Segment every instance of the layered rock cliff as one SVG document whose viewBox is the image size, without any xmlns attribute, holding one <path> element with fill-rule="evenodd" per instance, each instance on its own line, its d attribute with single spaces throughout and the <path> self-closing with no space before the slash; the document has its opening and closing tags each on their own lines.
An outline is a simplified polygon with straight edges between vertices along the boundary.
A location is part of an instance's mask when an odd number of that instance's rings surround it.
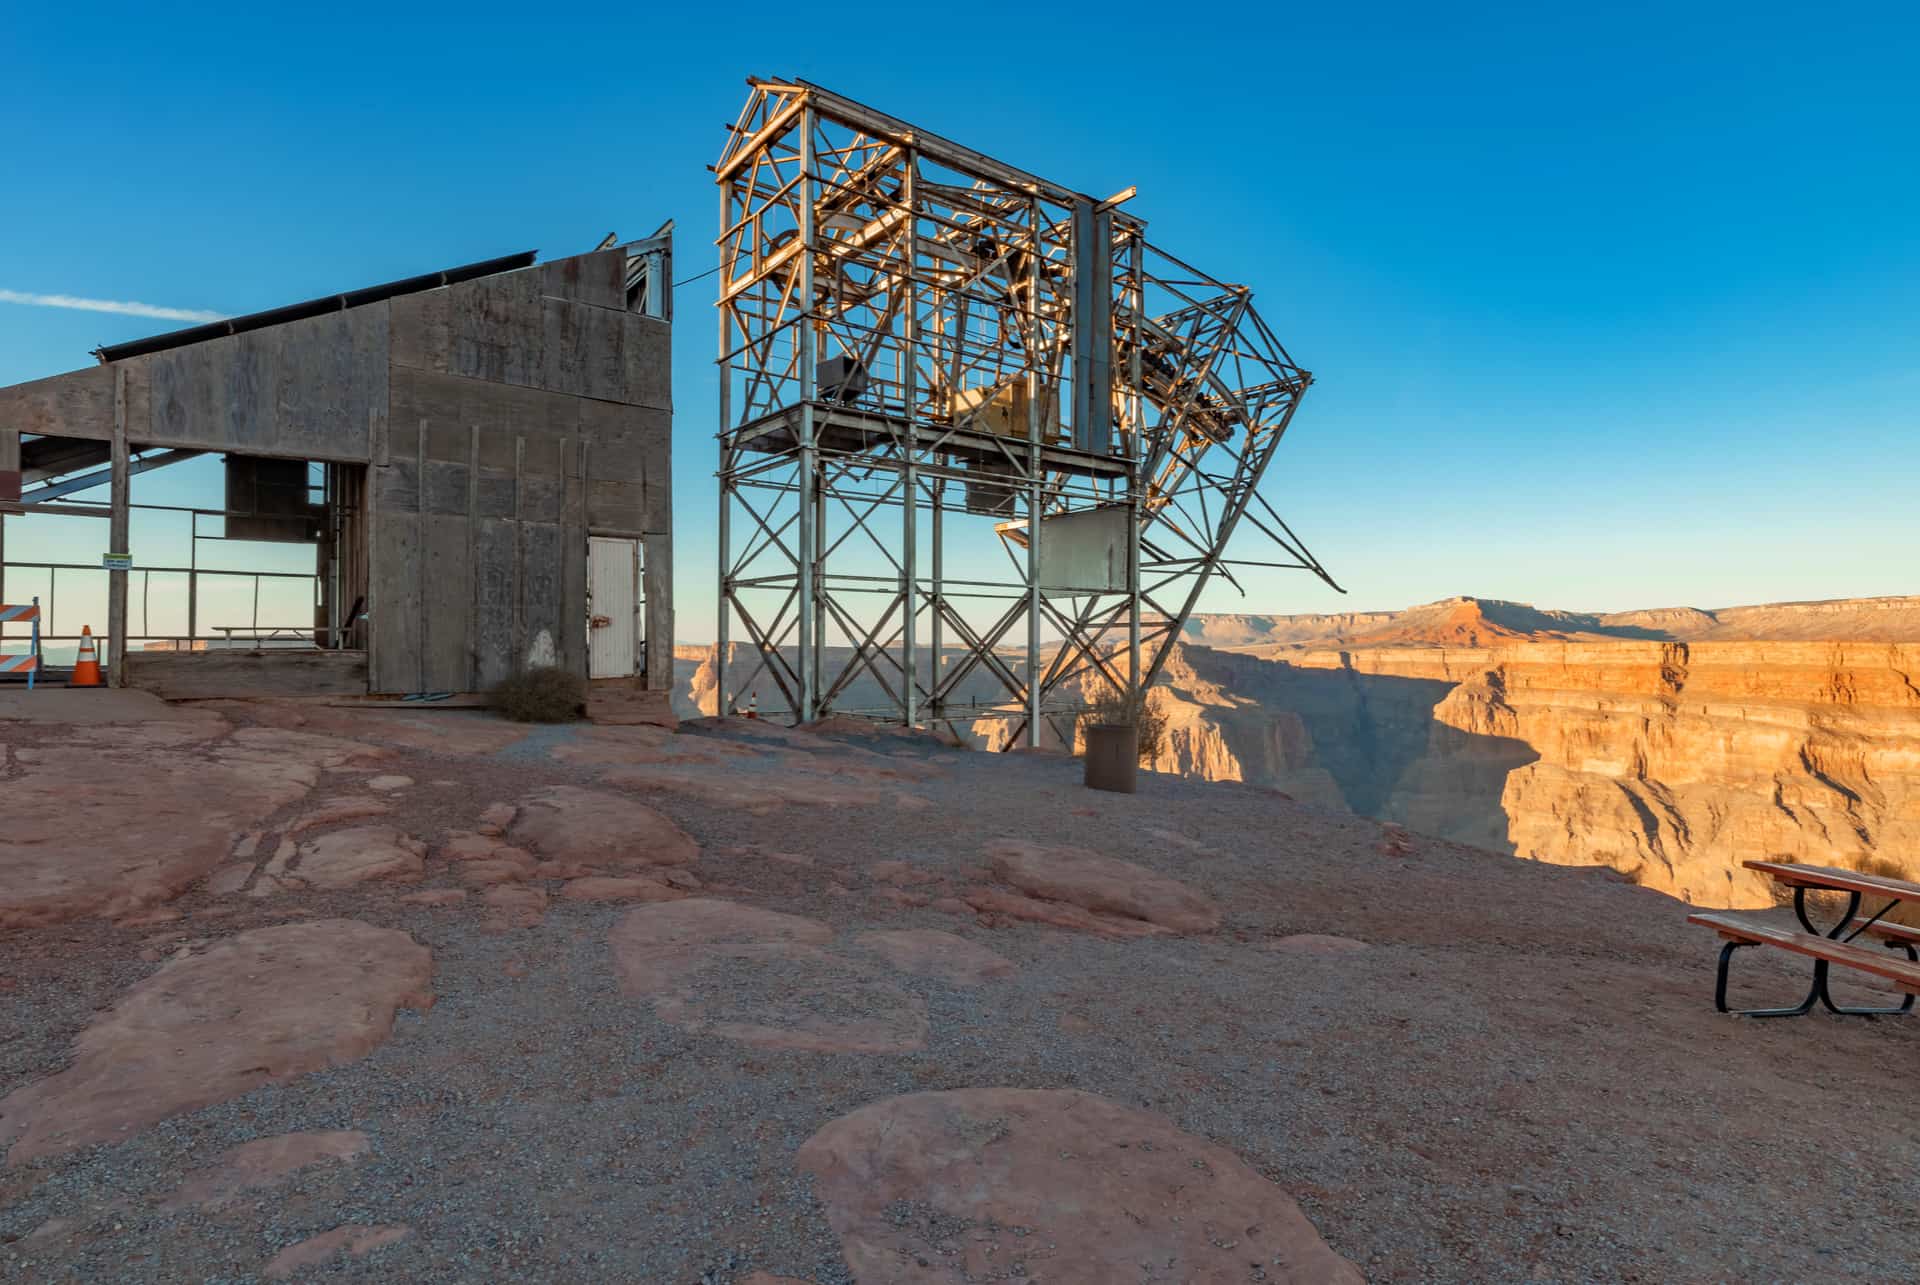
<svg viewBox="0 0 1920 1285">
<path fill-rule="evenodd" d="M 1708 906 L 1765 905 L 1772 885 L 1742 867 L 1744 859 L 1776 858 L 1920 875 L 1920 597 L 1601 614 L 1543 610 L 1522 604 L 1459 597 L 1398 612 L 1308 616 L 1195 616 L 1162 674 L 1159 699 L 1170 721 L 1158 769 L 1207 779 L 1271 785 L 1317 806 L 1355 811 L 1438 836 L 1557 864 L 1610 866 L 1656 889 Z M 683 715 L 717 707 L 712 647 L 678 649 L 686 685 L 675 699 Z M 741 704 L 754 691 L 764 713 L 785 703 L 756 657 L 736 643 L 727 678 Z M 1010 721 L 988 716 L 963 729 L 981 749 L 1002 748 Z M 885 706 L 890 695 L 867 675 L 840 693 L 847 706 Z M 1071 733 L 1069 718 L 1042 730 L 1050 737 Z M 996 696 L 992 682 L 972 698 Z"/>
<path fill-rule="evenodd" d="M 1324 768 L 1347 807 L 1425 832 L 1555 863 L 1610 866 L 1651 887 L 1706 906 L 1760 905 L 1770 900 L 1770 884 L 1742 867 L 1744 859 L 1767 857 L 1920 874 L 1920 645 L 1868 643 L 1677 643 L 1611 641 L 1510 643 L 1486 648 L 1399 647 L 1287 652 L 1284 660 L 1186 647 L 1169 664 L 1167 696 L 1186 732 L 1171 743 L 1168 768 L 1195 776 L 1289 784 Z"/>
</svg>

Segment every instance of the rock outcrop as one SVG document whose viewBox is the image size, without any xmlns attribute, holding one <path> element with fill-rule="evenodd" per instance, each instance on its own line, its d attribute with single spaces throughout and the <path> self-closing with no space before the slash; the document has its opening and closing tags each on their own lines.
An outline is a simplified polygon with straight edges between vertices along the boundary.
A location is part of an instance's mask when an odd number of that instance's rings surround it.
<svg viewBox="0 0 1920 1285">
<path fill-rule="evenodd" d="M 132 989 L 78 1037 L 70 1067 L 0 1098 L 0 1142 L 12 1164 L 97 1143 L 117 1141 L 160 1120 L 364 1056 L 388 1038 L 397 1009 L 430 1007 L 431 953 L 405 933 L 337 918 L 252 929 L 169 963 Z"/>
<path fill-rule="evenodd" d="M 1778 858 L 1920 876 L 1920 596 L 1598 613 L 1460 596 L 1399 611 L 1290 616 L 1195 615 L 1160 675 L 1160 707 L 1167 717 L 1166 745 L 1152 767 L 1204 779 L 1272 786 L 1302 803 L 1390 820 L 1426 834 L 1553 863 L 1612 867 L 1648 887 L 1708 906 L 1757 906 L 1771 902 L 1772 884 L 1742 867 L 1744 859 Z M 713 709 L 719 700 L 713 648 L 688 648 L 690 684 L 678 699 L 689 709 Z M 1056 903 L 990 889 L 971 895 L 974 910 L 1031 919 Z M 1003 750 L 1013 721 L 995 716 L 972 724 L 972 744 Z M 863 677 L 843 694 L 849 705 L 883 705 L 887 694 Z M 750 677 L 750 650 L 735 645 L 727 675 Z M 1062 749 L 1067 728 L 1043 725 L 1044 747 Z M 779 702 L 761 689 L 763 712 Z"/>
<path fill-rule="evenodd" d="M 822 949 L 835 936 L 832 929 L 819 921 L 714 899 L 696 898 L 639 907 L 622 918 L 609 933 L 614 959 L 626 994 L 651 999 L 658 1017 L 681 1028 L 761 1048 L 830 1053 L 902 1053 L 924 1048 L 929 1031 L 925 1001 L 897 987 L 881 970 Z"/>
<path fill-rule="evenodd" d="M 830 1123 L 801 1148 L 795 1164 L 810 1174 L 855 1281 L 954 1282 L 1036 1279 L 1068 1285 L 1103 1285 L 1117 1281 L 1217 1283 L 1263 1281 L 1301 1285 L 1361 1285 L 1363 1274 L 1328 1247 L 1289 1196 L 1225 1148 L 1183 1132 L 1163 1117 L 1074 1090 L 979 1088 L 891 1097 Z"/>
<path fill-rule="evenodd" d="M 1920 874 L 1920 645 L 1872 643 L 1608 641 L 1510 644 L 1489 648 L 1388 648 L 1286 652 L 1283 659 L 1183 647 L 1168 664 L 1166 700 L 1188 726 L 1210 725 L 1212 738 L 1172 738 L 1162 767 L 1191 775 L 1280 785 L 1324 769 L 1347 807 L 1429 834 L 1558 864 L 1611 866 L 1646 886 L 1707 906 L 1755 906 L 1771 901 L 1770 883 L 1741 866 L 1745 859 L 1769 858 Z M 1305 744 L 1282 772 L 1268 769 L 1260 715 L 1278 729 L 1303 728 Z"/>
</svg>

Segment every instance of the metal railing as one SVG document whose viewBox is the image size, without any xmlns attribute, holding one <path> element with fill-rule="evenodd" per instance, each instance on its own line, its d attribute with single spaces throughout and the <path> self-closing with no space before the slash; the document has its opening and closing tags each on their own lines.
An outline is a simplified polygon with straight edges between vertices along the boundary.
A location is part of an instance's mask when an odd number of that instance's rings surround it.
<svg viewBox="0 0 1920 1285">
<path fill-rule="evenodd" d="M 187 566 L 145 566 L 128 569 L 127 644 L 166 644 L 185 651 L 203 647 L 276 646 L 343 647 L 356 624 L 345 620 L 337 629 L 321 623 L 261 623 L 262 583 L 297 581 L 308 585 L 307 602 L 318 607 L 323 571 L 246 570 L 199 566 L 200 545 L 203 541 L 226 542 L 231 537 L 201 533 L 201 518 L 248 518 L 262 515 L 232 510 L 148 503 L 128 505 L 131 511 L 185 514 L 190 522 L 186 540 L 190 560 Z M 77 643 L 81 633 L 51 631 L 59 620 L 59 585 L 77 575 L 87 578 L 111 576 L 112 570 L 84 562 L 7 560 L 0 563 L 0 601 L 4 601 L 10 584 L 16 592 L 30 591 L 26 579 L 40 583 L 42 642 Z M 243 591 L 250 603 L 246 623 L 202 624 L 202 589 L 215 585 L 230 585 L 236 581 L 247 582 Z M 156 576 L 184 578 L 185 632 L 152 630 Z M 76 509 L 94 509 L 90 504 L 71 504 L 49 511 L 49 516 L 107 517 L 105 505 L 96 512 L 76 513 Z M 83 621 L 96 641 L 104 646 L 110 641 L 105 620 Z M 164 583 L 158 588 L 163 604 L 171 594 L 177 610 L 180 588 Z M 223 594 L 216 610 L 226 618 L 230 599 Z M 269 618 L 285 610 L 269 603 Z M 6 516 L 32 516 L 31 512 L 10 511 Z"/>
</svg>

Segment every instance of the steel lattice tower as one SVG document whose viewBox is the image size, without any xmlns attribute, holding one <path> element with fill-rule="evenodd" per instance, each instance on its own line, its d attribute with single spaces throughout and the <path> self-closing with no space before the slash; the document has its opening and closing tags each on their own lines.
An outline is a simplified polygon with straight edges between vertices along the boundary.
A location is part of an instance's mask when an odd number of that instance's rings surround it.
<svg viewBox="0 0 1920 1285">
<path fill-rule="evenodd" d="M 799 722 L 836 710 L 920 723 L 1009 711 L 1034 745 L 1043 719 L 1079 708 L 1064 685 L 1093 677 L 1135 694 L 1158 674 L 1209 579 L 1238 565 L 1295 567 L 1334 581 L 1255 490 L 1310 382 L 1254 311 L 1249 289 L 1217 281 L 1146 242 L 1144 223 L 1118 208 L 1132 191 L 1098 202 L 805 82 L 756 80 L 718 164 L 720 369 L 719 696 L 724 703 L 766 674 Z M 948 551 L 999 545 L 1010 558 L 1007 576 L 949 575 Z M 1277 543 L 1286 561 L 1228 560 L 1227 544 L 1244 522 Z M 737 618 L 759 655 L 737 683 L 726 667 L 731 624 Z M 886 694 L 884 705 L 846 709 L 843 694 L 863 672 Z M 982 675 L 1006 693 L 1006 702 L 960 699 Z M 846 641 L 830 656 L 829 629 Z"/>
</svg>

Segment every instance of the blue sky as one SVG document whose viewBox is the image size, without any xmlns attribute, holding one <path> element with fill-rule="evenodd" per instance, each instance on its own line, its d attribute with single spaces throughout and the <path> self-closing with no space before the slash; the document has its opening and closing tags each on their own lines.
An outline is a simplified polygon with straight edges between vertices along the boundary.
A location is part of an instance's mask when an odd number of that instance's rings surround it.
<svg viewBox="0 0 1920 1285">
<path fill-rule="evenodd" d="M 818 6 L 325 11 L 16 6 L 0 33 L 0 288 L 237 313 L 531 247 L 553 257 L 678 220 L 681 277 L 711 266 L 716 197 L 708 172 L 753 73 L 806 77 L 1074 187 L 1102 194 L 1134 182 L 1154 240 L 1225 279 L 1248 283 L 1274 331 L 1317 377 L 1264 491 L 1352 592 L 1345 599 L 1300 574 L 1211 591 L 1206 609 L 1287 612 L 1392 607 L 1461 592 L 1591 610 L 1912 592 L 1920 396 L 1920 12 L 1910 5 L 1382 6 L 1355 9 L 1138 6 L 853 10 L 839 27 Z M 676 368 L 679 635 L 712 636 L 712 279 L 679 290 Z M 179 324 L 0 302 L 0 384 L 84 366 L 91 347 Z"/>
</svg>

